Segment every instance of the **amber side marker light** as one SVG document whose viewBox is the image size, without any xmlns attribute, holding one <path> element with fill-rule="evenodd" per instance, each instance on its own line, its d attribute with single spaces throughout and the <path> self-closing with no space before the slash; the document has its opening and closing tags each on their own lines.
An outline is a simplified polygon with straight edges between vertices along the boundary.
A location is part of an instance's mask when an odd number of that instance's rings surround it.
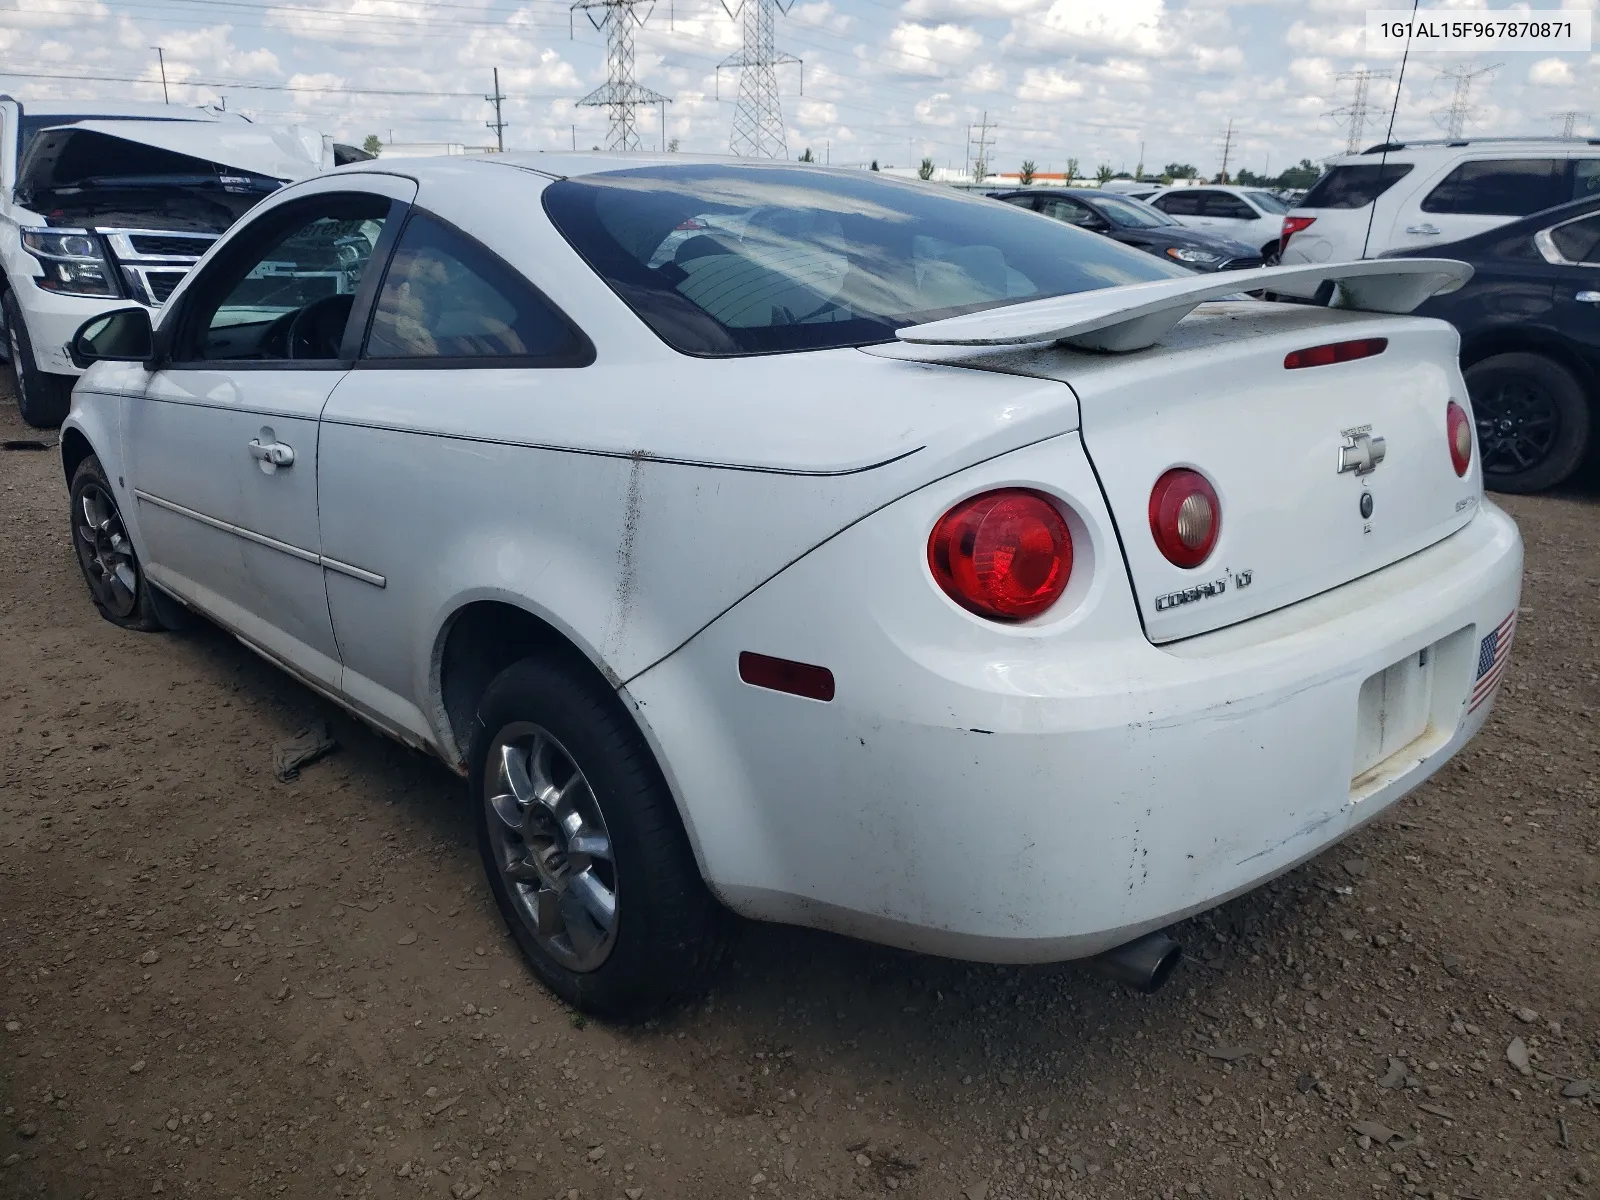
<svg viewBox="0 0 1600 1200">
<path fill-rule="evenodd" d="M 1330 365 L 1374 356 L 1382 353 L 1388 345 L 1387 338 L 1367 338 L 1327 344 L 1295 351 L 1285 356 L 1284 369 L 1294 369 Z"/>
<path fill-rule="evenodd" d="M 825 702 L 833 701 L 835 694 L 835 680 L 831 671 L 823 667 L 746 651 L 739 654 L 738 665 L 741 680 L 751 685 Z"/>
</svg>

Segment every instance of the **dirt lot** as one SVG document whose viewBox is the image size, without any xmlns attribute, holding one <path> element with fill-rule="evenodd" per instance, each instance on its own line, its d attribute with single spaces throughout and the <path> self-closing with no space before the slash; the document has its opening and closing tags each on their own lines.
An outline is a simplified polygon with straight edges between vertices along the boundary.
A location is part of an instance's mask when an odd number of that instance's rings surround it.
<svg viewBox="0 0 1600 1200">
<path fill-rule="evenodd" d="M 1509 503 L 1528 539 L 1529 571 L 1513 668 L 1488 730 L 1457 763 L 1382 821 L 1299 871 L 1180 929 L 1191 958 L 1163 993 L 1143 999 L 1075 968 L 979 968 L 777 927 L 746 927 L 710 1000 L 640 1029 L 587 1024 L 548 997 L 521 967 L 481 884 L 460 783 L 438 765 L 373 735 L 211 628 L 175 637 L 124 633 L 95 616 L 71 554 L 56 454 L 0 452 L 0 1196 L 708 1198 L 882 1196 L 1016 1200 L 1026 1197 L 1600 1197 L 1600 1081 L 1600 1024 L 1600 731 L 1600 488 Z M 272 746 L 327 716 L 343 749 L 285 785 L 272 774 Z M 0 395 L 0 438 L 34 438 Z"/>
</svg>

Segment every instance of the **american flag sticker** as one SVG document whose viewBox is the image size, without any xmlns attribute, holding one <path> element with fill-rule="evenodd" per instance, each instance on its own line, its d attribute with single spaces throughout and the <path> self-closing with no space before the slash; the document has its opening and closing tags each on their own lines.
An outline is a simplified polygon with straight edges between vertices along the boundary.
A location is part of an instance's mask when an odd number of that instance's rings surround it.
<svg viewBox="0 0 1600 1200">
<path fill-rule="evenodd" d="M 1507 665 L 1516 622 L 1516 613 L 1514 609 L 1498 627 L 1482 639 L 1477 664 L 1476 678 L 1469 705 L 1469 713 L 1475 710 L 1492 695 Z"/>
</svg>

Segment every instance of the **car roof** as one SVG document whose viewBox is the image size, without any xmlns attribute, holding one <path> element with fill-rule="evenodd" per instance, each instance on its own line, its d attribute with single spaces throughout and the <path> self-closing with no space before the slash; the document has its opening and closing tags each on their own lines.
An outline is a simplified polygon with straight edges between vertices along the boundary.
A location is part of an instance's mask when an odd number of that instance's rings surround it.
<svg viewBox="0 0 1600 1200">
<path fill-rule="evenodd" d="M 1516 137 L 1446 140 L 1427 140 L 1375 144 L 1358 153 L 1339 156 L 1328 160 L 1327 167 L 1370 164 L 1376 158 L 1387 155 L 1390 161 L 1417 161 L 1526 153 L 1564 155 L 1577 150 L 1600 152 L 1600 138 Z"/>
<path fill-rule="evenodd" d="M 92 100 L 42 100 L 36 101 L 11 97 L 22 106 L 23 114 L 28 117 L 71 116 L 99 116 L 117 118 L 161 119 L 191 121 L 218 121 L 222 119 L 219 114 L 197 106 L 174 106 L 151 102 Z"/>
</svg>

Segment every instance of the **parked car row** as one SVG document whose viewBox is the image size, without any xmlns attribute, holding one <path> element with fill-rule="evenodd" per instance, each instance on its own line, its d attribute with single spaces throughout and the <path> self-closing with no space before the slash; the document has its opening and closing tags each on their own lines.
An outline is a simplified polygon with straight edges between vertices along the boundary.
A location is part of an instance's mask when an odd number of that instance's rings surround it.
<svg viewBox="0 0 1600 1200">
<path fill-rule="evenodd" d="M 1303 862 L 1385 810 L 1437 770 L 1480 729 L 1492 705 L 1510 647 L 1520 587 L 1522 545 L 1513 522 L 1485 499 L 1455 338 L 1447 326 L 1407 314 L 1470 269 L 1450 260 L 1403 260 L 1195 272 L 1168 251 L 1201 234 L 1159 223 L 1119 226 L 1106 199 L 1083 202 L 1116 230 L 1154 228 L 1159 253 L 1021 207 L 868 173 L 681 155 L 499 155 L 469 160 L 358 163 L 264 196 L 224 233 L 159 307 L 135 303 L 88 320 L 70 341 L 80 380 L 60 438 L 73 542 L 92 601 L 108 621 L 149 631 L 180 626 L 188 609 L 389 735 L 437 755 L 467 778 L 488 886 L 531 967 L 559 995 L 586 1010 L 635 1016 L 705 984 L 730 910 L 934 953 L 1012 963 L 1100 957 L 1119 977 L 1157 987 L 1180 955 L 1162 930 Z M 1271 285 L 1312 295 L 1324 283 L 1343 289 L 1341 310 L 1234 298 Z"/>
<path fill-rule="evenodd" d="M 1237 270 L 1265 265 L 1261 253 L 1248 244 L 1209 231 L 1186 228 L 1184 224 L 1151 205 L 1134 198 L 1093 189 L 1013 189 L 990 194 L 996 199 L 1135 247 L 1195 271 Z"/>
</svg>

